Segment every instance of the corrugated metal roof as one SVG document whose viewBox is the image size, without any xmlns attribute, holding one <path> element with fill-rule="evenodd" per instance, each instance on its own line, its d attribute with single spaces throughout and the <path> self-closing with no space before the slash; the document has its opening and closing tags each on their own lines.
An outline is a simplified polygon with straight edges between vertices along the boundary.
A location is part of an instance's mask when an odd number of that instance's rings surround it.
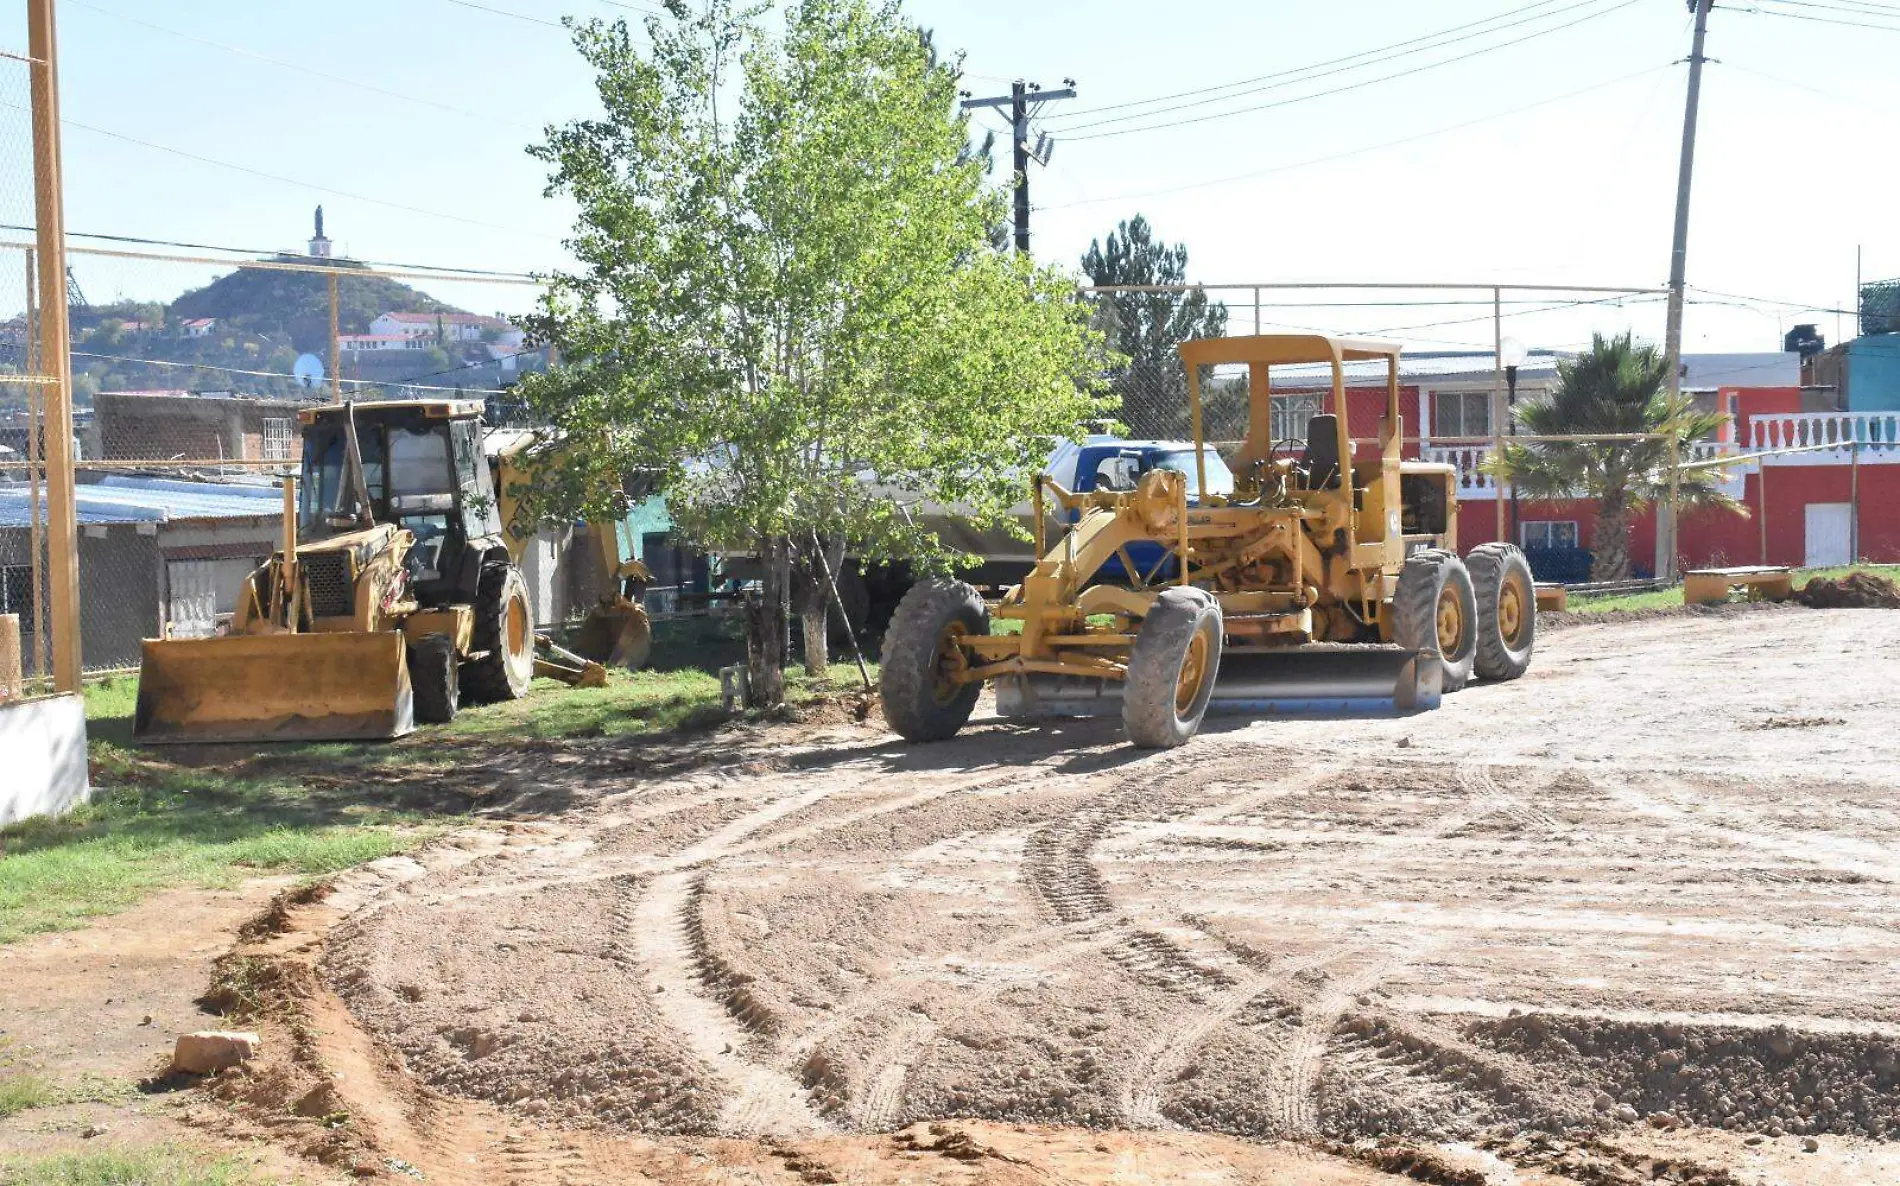
<svg viewBox="0 0 1900 1186">
<path fill-rule="evenodd" d="M 192 520 L 273 517 L 280 513 L 282 496 L 280 488 L 252 483 L 205 483 L 127 475 L 112 475 L 99 482 L 77 485 L 75 495 L 78 521 L 83 527 L 133 523 L 160 523 Z M 29 490 L 25 483 L 0 483 L 0 528 L 31 526 Z"/>
</svg>

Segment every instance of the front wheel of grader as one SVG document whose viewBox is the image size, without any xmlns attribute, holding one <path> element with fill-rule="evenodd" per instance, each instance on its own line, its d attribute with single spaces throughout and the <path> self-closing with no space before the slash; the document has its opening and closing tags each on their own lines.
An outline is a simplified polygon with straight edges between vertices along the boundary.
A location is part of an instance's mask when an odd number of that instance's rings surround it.
<svg viewBox="0 0 1900 1186">
<path fill-rule="evenodd" d="M 955 677 L 970 665 L 972 653 L 961 644 L 964 639 L 989 634 L 989 613 L 977 589 L 962 581 L 934 578 L 917 582 L 901 599 L 886 634 L 881 660 L 880 694 L 885 722 L 908 742 L 942 741 L 954 736 L 968 719 L 982 690 L 980 681 L 962 682 Z"/>
<path fill-rule="evenodd" d="M 1195 735 L 1205 715 L 1218 675 L 1223 639 L 1222 613 L 1216 600 L 1205 591 L 1190 587 L 1175 587 L 1162 592 L 1140 626 L 1129 660 L 1122 700 L 1124 724 L 1130 742 L 1138 748 L 1158 749 L 1181 746 Z"/>
</svg>

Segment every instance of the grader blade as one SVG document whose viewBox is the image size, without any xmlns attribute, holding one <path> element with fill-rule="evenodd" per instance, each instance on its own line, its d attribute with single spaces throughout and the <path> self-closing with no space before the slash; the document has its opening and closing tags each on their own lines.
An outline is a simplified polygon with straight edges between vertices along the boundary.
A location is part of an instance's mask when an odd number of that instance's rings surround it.
<svg viewBox="0 0 1900 1186">
<path fill-rule="evenodd" d="M 382 739 L 400 736 L 414 729 L 413 696 L 402 633 L 389 632 L 252 635 L 144 642 L 133 738 L 141 744 Z"/>
<path fill-rule="evenodd" d="M 1439 707 L 1442 694 L 1442 663 L 1436 654 L 1379 647 L 1340 647 L 1312 646 L 1267 653 L 1224 653 L 1208 713 L 1270 715 L 1385 715 L 1427 711 Z M 1119 715 L 1123 689 L 1120 681 L 1053 675 L 1004 677 L 996 686 L 998 712 L 1007 717 Z"/>
</svg>

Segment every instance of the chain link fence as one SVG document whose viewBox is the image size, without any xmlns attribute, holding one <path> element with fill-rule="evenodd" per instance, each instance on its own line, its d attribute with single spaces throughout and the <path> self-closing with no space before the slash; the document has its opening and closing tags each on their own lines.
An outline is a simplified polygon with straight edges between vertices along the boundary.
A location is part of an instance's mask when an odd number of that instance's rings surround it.
<svg viewBox="0 0 1900 1186">
<path fill-rule="evenodd" d="M 142 638 L 211 636 L 227 627 L 243 577 L 269 556 L 282 538 L 283 482 L 301 462 L 299 413 L 307 406 L 335 401 L 425 398 L 483 400 L 491 425 L 519 419 L 512 390 L 522 375 L 547 363 L 505 315 L 531 306 L 539 287 L 529 278 L 430 269 L 374 267 L 322 255 L 328 245 L 314 240 L 303 249 L 251 255 L 179 254 L 76 246 L 69 249 L 68 291 L 74 414 L 75 487 L 82 665 L 88 676 L 137 667 Z M 29 272 L 37 264 L 28 234 L 0 233 L 0 365 L 16 368 L 0 392 L 0 612 L 21 613 L 28 676 L 43 680 L 47 652 L 42 444 L 35 428 L 46 386 L 23 376 L 35 338 Z"/>
</svg>

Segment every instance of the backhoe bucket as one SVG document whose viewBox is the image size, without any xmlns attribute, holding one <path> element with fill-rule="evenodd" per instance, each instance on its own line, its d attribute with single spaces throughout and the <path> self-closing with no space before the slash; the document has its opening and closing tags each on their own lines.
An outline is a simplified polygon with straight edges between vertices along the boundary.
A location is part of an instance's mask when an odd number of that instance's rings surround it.
<svg viewBox="0 0 1900 1186">
<path fill-rule="evenodd" d="M 1387 647 L 1346 647 L 1310 646 L 1265 653 L 1223 653 L 1209 714 L 1298 715 L 1387 715 L 1426 711 L 1439 707 L 1442 694 L 1442 664 L 1436 653 L 1404 651 Z M 998 712 L 1010 717 L 1120 715 L 1122 688 L 1120 681 L 1068 676 L 1032 675 L 1002 678 L 996 684 Z"/>
<path fill-rule="evenodd" d="M 402 736 L 414 728 L 413 696 L 401 632 L 370 632 L 249 635 L 144 642 L 133 738 L 143 744 L 380 739 Z"/>
<path fill-rule="evenodd" d="M 612 668 L 636 672 L 644 667 L 650 655 L 652 639 L 651 620 L 645 609 L 623 595 L 602 599 L 593 606 L 571 640 L 571 650 L 587 660 Z"/>
</svg>

